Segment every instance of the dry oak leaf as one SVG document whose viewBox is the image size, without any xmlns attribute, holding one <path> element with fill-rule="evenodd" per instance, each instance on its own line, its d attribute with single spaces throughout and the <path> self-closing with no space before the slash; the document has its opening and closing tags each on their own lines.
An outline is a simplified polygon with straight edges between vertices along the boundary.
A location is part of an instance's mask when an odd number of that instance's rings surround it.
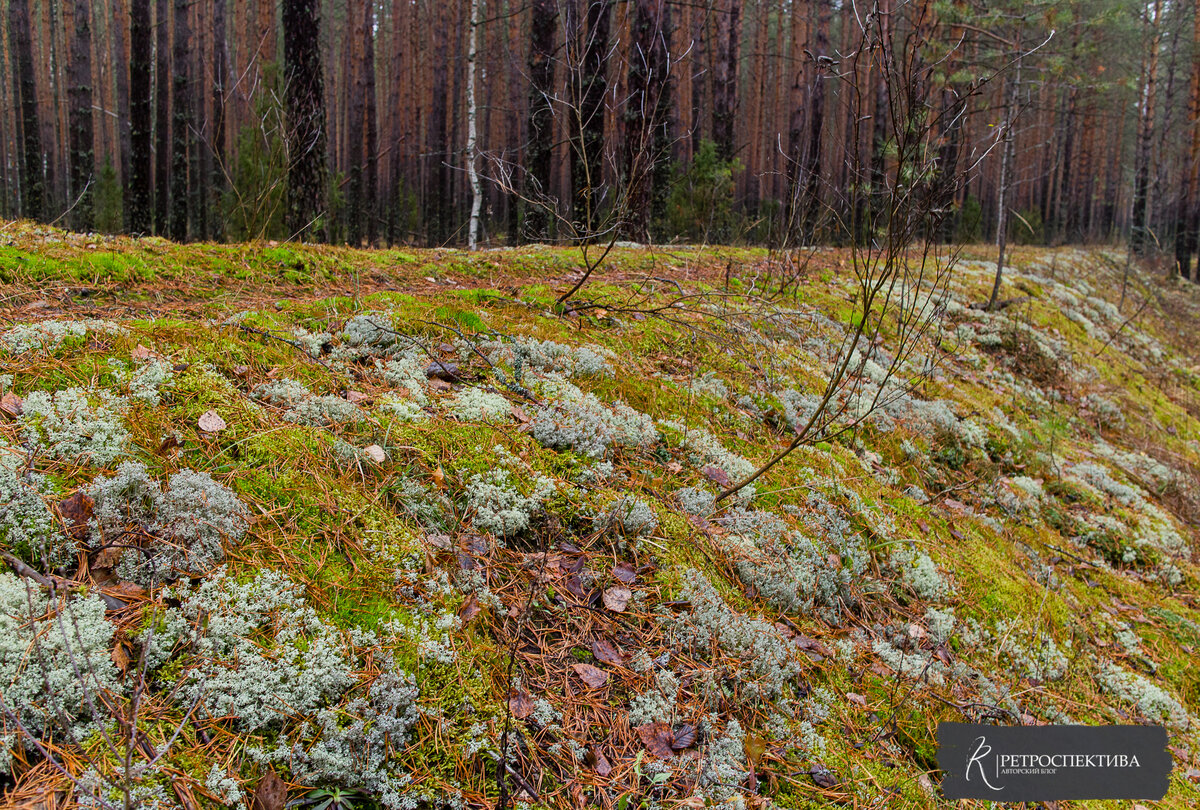
<svg viewBox="0 0 1200 810">
<path fill-rule="evenodd" d="M 582 663 L 576 663 L 571 666 L 579 676 L 583 682 L 592 688 L 599 688 L 605 685 L 609 679 L 609 674 L 605 671 L 590 664 Z"/>
<path fill-rule="evenodd" d="M 639 726 L 635 729 L 646 748 L 653 755 L 661 759 L 667 759 L 674 754 L 673 744 L 674 740 L 674 735 L 670 726 L 662 721 Z"/>
<path fill-rule="evenodd" d="M 603 591 L 603 602 L 606 608 L 615 612 L 623 612 L 632 597 L 632 592 L 627 588 L 619 586 L 614 586 Z"/>
<path fill-rule="evenodd" d="M 375 464 L 382 464 L 386 459 L 386 454 L 382 447 L 376 444 L 372 444 L 364 448 L 364 452 Z"/>
<path fill-rule="evenodd" d="M 90 568 L 112 570 L 118 565 L 124 553 L 124 549 L 118 546 L 109 546 L 102 549 L 95 553 L 95 558 L 90 564 Z"/>
<path fill-rule="evenodd" d="M 215 410 L 209 410 L 200 416 L 198 423 L 198 427 L 203 431 L 207 433 L 215 433 L 223 430 L 228 426 L 223 419 Z"/>
</svg>

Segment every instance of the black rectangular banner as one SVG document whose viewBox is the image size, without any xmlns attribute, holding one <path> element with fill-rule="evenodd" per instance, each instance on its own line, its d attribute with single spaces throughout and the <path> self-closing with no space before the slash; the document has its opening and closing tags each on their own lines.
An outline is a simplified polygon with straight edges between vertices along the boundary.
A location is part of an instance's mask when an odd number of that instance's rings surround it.
<svg viewBox="0 0 1200 810">
<path fill-rule="evenodd" d="M 942 722 L 937 728 L 937 763 L 943 774 L 942 788 L 945 799 L 985 799 L 995 801 L 1036 801 L 1130 799 L 1160 800 L 1167 794 L 1172 758 L 1166 748 L 1168 739 L 1166 729 L 1160 726 L 1089 726 L 1077 725 L 1003 726 Z"/>
</svg>

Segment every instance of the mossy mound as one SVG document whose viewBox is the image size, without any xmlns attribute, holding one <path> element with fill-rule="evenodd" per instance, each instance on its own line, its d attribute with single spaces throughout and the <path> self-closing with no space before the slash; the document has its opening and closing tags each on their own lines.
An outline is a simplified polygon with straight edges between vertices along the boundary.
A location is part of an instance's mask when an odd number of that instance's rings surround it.
<svg viewBox="0 0 1200 810">
<path fill-rule="evenodd" d="M 248 806 L 256 791 L 302 800 L 337 794 L 349 807 L 495 806 L 502 794 L 524 806 L 621 808 L 717 804 L 798 808 L 834 803 L 940 807 L 934 758 L 937 721 L 1165 723 L 1177 761 L 1165 807 L 1195 806 L 1200 742 L 1200 568 L 1195 557 L 1200 503 L 1200 359 L 1195 352 L 1200 294 L 1134 272 L 1121 310 L 1119 265 L 1103 252 L 1019 250 L 1008 282 L 1029 299 L 993 314 L 970 307 L 990 289 L 986 252 L 967 252 L 944 306 L 943 326 L 918 345 L 920 386 L 889 388 L 890 334 L 856 363 L 856 390 L 885 393 L 854 429 L 795 451 L 734 498 L 714 498 L 789 443 L 833 364 L 847 311 L 846 254 L 826 250 L 788 296 L 755 295 L 770 264 L 758 254 L 629 251 L 568 310 L 553 308 L 552 286 L 571 270 L 570 252 L 536 247 L 502 256 L 270 246 L 174 246 L 158 240 L 103 241 L 11 224 L 4 269 L 12 322 L 0 336 L 0 537 L 10 570 L 1 583 L 10 629 L 3 695 L 15 704 L 4 728 L 9 802 L 53 792 L 121 801 L 127 786 L 143 806 Z M 33 696 L 47 671 L 76 689 L 51 720 Z M 104 295 L 39 303 L 31 283 L 75 290 L 83 277 Z M 71 677 L 71 649 L 84 663 L 104 648 L 103 678 Z M 88 623 L 73 631 L 64 598 L 88 607 Z M 250 286 L 241 298 L 225 263 L 237 260 Z M 206 288 L 189 295 L 184 277 L 197 266 Z M 57 633 L 50 658 L 38 654 L 45 633 Z"/>
</svg>

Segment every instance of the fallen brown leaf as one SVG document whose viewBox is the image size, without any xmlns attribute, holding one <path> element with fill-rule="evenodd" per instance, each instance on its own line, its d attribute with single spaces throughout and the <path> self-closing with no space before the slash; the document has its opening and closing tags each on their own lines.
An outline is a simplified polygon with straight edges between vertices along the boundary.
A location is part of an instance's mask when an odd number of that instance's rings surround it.
<svg viewBox="0 0 1200 810">
<path fill-rule="evenodd" d="M 287 794 L 287 786 L 273 771 L 268 770 L 259 782 L 253 794 L 253 800 L 254 810 L 285 810 Z"/>
<path fill-rule="evenodd" d="M 661 721 L 640 726 L 635 729 L 643 743 L 649 752 L 656 757 L 663 759 L 671 757 L 674 752 L 672 745 L 674 741 L 674 736 L 669 725 Z"/>
<path fill-rule="evenodd" d="M 672 748 L 677 751 L 685 749 L 693 745 L 696 739 L 696 730 L 694 726 L 690 724 L 680 724 L 674 728 L 673 735 Z"/>
<path fill-rule="evenodd" d="M 593 766 L 597 774 L 602 777 L 608 776 L 612 769 L 611 765 L 603 753 L 597 749 L 592 749 L 594 761 Z"/>
<path fill-rule="evenodd" d="M 592 645 L 592 651 L 597 660 L 610 665 L 619 666 L 624 666 L 624 656 L 612 642 L 603 638 L 598 638 L 593 640 Z"/>
<path fill-rule="evenodd" d="M 15 394 L 10 391 L 0 396 L 0 414 L 6 418 L 12 420 L 23 414 L 23 400 Z"/>
<path fill-rule="evenodd" d="M 156 452 L 159 455 L 165 455 L 172 449 L 180 447 L 181 443 L 177 434 L 173 432 L 164 436 Z"/>
<path fill-rule="evenodd" d="M 831 789 L 837 787 L 838 783 L 837 779 L 827 767 L 820 763 L 816 763 L 808 772 L 815 784 L 824 789 Z"/>
<path fill-rule="evenodd" d="M 227 426 L 225 420 L 214 410 L 209 410 L 200 416 L 198 423 L 198 427 L 203 431 L 207 433 L 215 433 L 224 430 Z"/>
<path fill-rule="evenodd" d="M 127 670 L 131 660 L 123 645 L 117 642 L 114 646 L 111 652 L 111 657 L 115 666 L 123 675 Z"/>
<path fill-rule="evenodd" d="M 796 644 L 803 650 L 807 652 L 814 652 L 826 658 L 833 658 L 833 653 L 829 648 L 820 642 L 810 637 L 801 635 L 796 637 Z"/>
<path fill-rule="evenodd" d="M 80 490 L 58 504 L 57 509 L 67 531 L 73 538 L 80 541 L 86 538 L 88 523 L 92 517 L 95 503 L 92 497 Z"/>
<path fill-rule="evenodd" d="M 468 622 L 482 610 L 476 596 L 473 592 L 464 601 L 458 612 L 459 617 L 464 623 Z"/>
<path fill-rule="evenodd" d="M 578 663 L 571 665 L 583 682 L 592 688 L 599 688 L 605 685 L 609 679 L 609 674 L 605 671 L 593 665 L 584 663 Z"/>
<path fill-rule="evenodd" d="M 627 588 L 619 586 L 615 586 L 605 590 L 603 594 L 603 602 L 606 608 L 615 612 L 623 612 L 626 608 L 628 603 L 632 597 L 632 592 Z"/>
<path fill-rule="evenodd" d="M 123 581 L 111 587 L 105 587 L 104 592 L 108 594 L 116 596 L 126 601 L 131 601 L 144 598 L 147 594 L 146 588 L 133 582 Z"/>
<path fill-rule="evenodd" d="M 625 584 L 631 584 L 636 581 L 637 577 L 634 566 L 630 563 L 622 561 L 617 563 L 613 566 L 613 574 L 616 579 Z"/>
<path fill-rule="evenodd" d="M 508 703 L 509 709 L 513 716 L 518 719 L 524 719 L 531 715 L 534 709 L 534 706 L 529 694 L 522 690 L 511 692 Z"/>
<path fill-rule="evenodd" d="M 756 767 L 763 754 L 765 753 L 767 742 L 764 738 L 754 735 L 745 735 L 743 742 L 743 748 L 747 758 L 751 765 Z"/>
<path fill-rule="evenodd" d="M 110 570 L 116 567 L 124 553 L 124 548 L 110 546 L 102 549 L 96 553 L 95 558 L 90 564 L 90 567 L 97 570 L 104 569 Z"/>
</svg>

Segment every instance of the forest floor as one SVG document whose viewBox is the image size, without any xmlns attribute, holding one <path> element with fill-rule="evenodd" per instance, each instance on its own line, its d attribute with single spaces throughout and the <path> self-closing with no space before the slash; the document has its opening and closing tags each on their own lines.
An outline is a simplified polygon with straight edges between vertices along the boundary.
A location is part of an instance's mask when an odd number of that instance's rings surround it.
<svg viewBox="0 0 1200 810">
<path fill-rule="evenodd" d="M 1165 724 L 1174 765 L 1164 808 L 1200 805 L 1200 288 L 1134 266 L 1120 307 L 1124 254 L 1098 249 L 1016 249 L 1000 313 L 980 312 L 994 271 L 988 247 L 966 248 L 953 276 L 942 325 L 916 352 L 937 370 L 913 390 L 898 390 L 882 373 L 892 360 L 888 334 L 853 364 L 863 390 L 885 391 L 887 405 L 835 440 L 802 447 L 733 499 L 713 498 L 785 446 L 827 377 L 853 306 L 849 252 L 822 248 L 781 294 L 779 264 L 763 249 L 621 248 L 567 308 L 554 300 L 579 277 L 577 251 L 537 246 L 505 250 L 371 250 L 271 244 L 224 246 L 71 234 L 38 225 L 0 222 L 0 542 L 11 573 L 0 573 L 0 658 L 6 803 L 33 808 L 69 805 L 92 794 L 119 804 L 128 789 L 142 806 L 345 807 L 495 807 L 501 800 L 497 766 L 506 751 L 505 801 L 521 807 L 940 807 L 937 722 Z"/>
</svg>

